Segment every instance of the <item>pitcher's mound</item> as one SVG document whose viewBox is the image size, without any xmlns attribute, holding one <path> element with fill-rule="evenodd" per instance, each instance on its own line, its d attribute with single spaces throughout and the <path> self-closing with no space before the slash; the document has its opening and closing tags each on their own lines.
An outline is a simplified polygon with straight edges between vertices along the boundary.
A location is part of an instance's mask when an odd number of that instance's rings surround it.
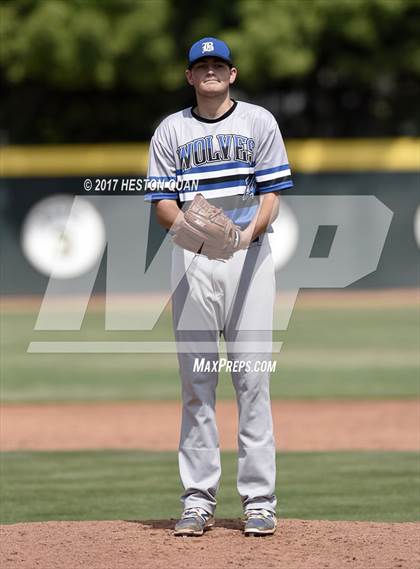
<svg viewBox="0 0 420 569">
<path fill-rule="evenodd" d="M 348 567 L 354 569 L 420 568 L 419 539 L 420 523 L 391 523 L 310 521 L 292 520 L 280 520 L 276 534 L 270 537 L 246 538 L 241 534 L 241 520 L 228 520 L 218 519 L 215 527 L 199 538 L 173 537 L 172 530 L 175 520 L 138 521 L 67 522 L 27 523 L 2 526 L 2 541 L 0 564 L 3 569 L 15 568 L 35 569 L 158 569 L 198 567 L 202 569 L 260 568 L 309 569 L 342 569 Z"/>
</svg>

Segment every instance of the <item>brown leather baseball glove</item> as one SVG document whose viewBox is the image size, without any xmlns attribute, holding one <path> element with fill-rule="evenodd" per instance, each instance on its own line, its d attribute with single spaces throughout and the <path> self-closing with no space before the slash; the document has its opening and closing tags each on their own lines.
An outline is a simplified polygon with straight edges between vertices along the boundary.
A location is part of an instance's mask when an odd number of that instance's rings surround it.
<svg viewBox="0 0 420 569">
<path fill-rule="evenodd" d="M 204 198 L 202 194 L 198 193 L 194 198 L 173 238 L 174 243 L 186 249 L 195 253 L 199 252 L 207 256 L 209 259 L 226 260 L 232 257 L 238 246 L 240 239 L 240 228 L 233 223 L 231 219 L 224 214 L 223 210 L 212 205 Z"/>
</svg>

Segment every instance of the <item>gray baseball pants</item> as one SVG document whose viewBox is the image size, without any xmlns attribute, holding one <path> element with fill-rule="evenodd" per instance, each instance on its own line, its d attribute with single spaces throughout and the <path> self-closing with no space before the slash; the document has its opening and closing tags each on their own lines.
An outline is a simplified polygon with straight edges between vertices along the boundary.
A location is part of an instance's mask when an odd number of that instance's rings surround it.
<svg viewBox="0 0 420 569">
<path fill-rule="evenodd" d="M 276 458 L 269 388 L 270 372 L 255 371 L 262 361 L 272 361 L 272 329 L 275 288 L 274 266 L 267 236 L 262 236 L 246 250 L 239 251 L 227 262 L 216 261 L 174 246 L 172 262 L 172 297 L 173 319 L 182 387 L 182 421 L 178 456 L 180 475 L 184 490 L 181 500 L 184 508 L 200 506 L 213 514 L 217 503 L 216 496 L 220 485 L 221 471 L 219 440 L 215 411 L 218 372 L 211 369 L 194 370 L 194 362 L 203 359 L 210 362 L 219 361 L 219 336 L 224 335 L 229 360 L 250 362 L 248 368 L 231 372 L 238 408 L 238 454 L 237 487 L 244 509 L 263 508 L 275 512 L 277 502 L 275 494 Z"/>
</svg>

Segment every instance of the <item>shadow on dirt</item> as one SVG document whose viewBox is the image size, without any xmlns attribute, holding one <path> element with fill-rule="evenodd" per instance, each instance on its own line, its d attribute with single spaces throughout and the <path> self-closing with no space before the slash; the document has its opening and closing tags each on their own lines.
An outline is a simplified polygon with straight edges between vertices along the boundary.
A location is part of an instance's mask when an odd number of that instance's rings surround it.
<svg viewBox="0 0 420 569">
<path fill-rule="evenodd" d="M 126 522 L 131 523 L 140 524 L 144 526 L 149 526 L 154 529 L 160 529 L 173 530 L 177 519 L 173 519 L 153 520 L 125 520 Z M 221 528 L 232 530 L 242 531 L 243 527 L 243 523 L 240 518 L 234 519 L 216 519 L 214 529 Z"/>
</svg>

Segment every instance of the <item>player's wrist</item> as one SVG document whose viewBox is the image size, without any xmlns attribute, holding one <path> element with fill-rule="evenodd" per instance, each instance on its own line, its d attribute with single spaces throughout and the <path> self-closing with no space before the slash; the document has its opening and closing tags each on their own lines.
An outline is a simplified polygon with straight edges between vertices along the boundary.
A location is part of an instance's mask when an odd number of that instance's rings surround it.
<svg viewBox="0 0 420 569">
<path fill-rule="evenodd" d="M 240 232 L 240 240 L 239 244 L 238 249 L 244 249 L 248 248 L 251 241 L 252 236 L 252 232 L 251 228 L 248 227 L 241 231 Z"/>
</svg>

